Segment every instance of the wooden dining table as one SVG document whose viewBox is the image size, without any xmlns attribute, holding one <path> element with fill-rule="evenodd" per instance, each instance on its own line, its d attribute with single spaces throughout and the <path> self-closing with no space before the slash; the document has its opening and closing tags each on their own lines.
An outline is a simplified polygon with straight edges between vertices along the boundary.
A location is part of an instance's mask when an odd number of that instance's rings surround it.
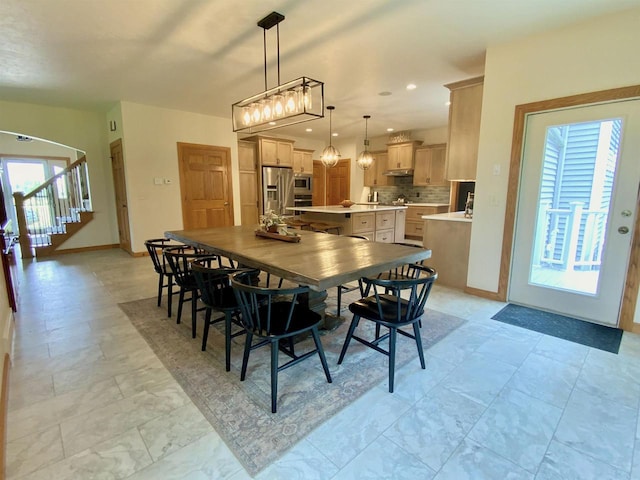
<svg viewBox="0 0 640 480">
<path fill-rule="evenodd" d="M 372 276 L 400 265 L 427 259 L 432 255 L 430 250 L 411 246 L 367 241 L 362 239 L 308 231 L 295 231 L 301 237 L 299 242 L 293 243 L 271 238 L 260 237 L 255 234 L 256 226 L 233 226 L 226 227 L 170 231 L 165 232 L 166 237 L 231 259 L 244 266 L 256 268 L 298 284 L 307 286 L 311 289 L 308 298 L 309 307 L 324 316 L 326 294 L 326 290 L 358 279 L 364 276 Z"/>
</svg>

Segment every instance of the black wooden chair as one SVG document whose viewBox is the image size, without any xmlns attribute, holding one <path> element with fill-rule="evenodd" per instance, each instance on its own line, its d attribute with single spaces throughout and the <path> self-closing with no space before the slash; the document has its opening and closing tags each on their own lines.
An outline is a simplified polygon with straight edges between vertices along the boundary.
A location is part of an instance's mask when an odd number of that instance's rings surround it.
<svg viewBox="0 0 640 480">
<path fill-rule="evenodd" d="M 241 272 L 234 275 L 231 282 L 241 311 L 241 321 L 247 331 L 241 373 L 241 382 L 245 379 L 250 351 L 270 344 L 271 350 L 271 396 L 272 414 L 277 412 L 277 373 L 296 364 L 317 353 L 320 358 L 327 381 L 332 382 L 318 330 L 318 324 L 321 319 L 320 315 L 310 310 L 298 302 L 299 295 L 308 292 L 308 287 L 284 288 L 265 288 L 252 285 L 252 277 L 250 272 Z M 293 347 L 293 337 L 310 331 L 315 344 L 315 349 L 301 355 L 295 353 Z M 278 351 L 282 351 L 292 359 L 278 367 Z M 259 338 L 257 343 L 253 343 L 254 336 Z"/>
<path fill-rule="evenodd" d="M 173 274 L 165 259 L 163 252 L 164 248 L 171 246 L 184 246 L 181 244 L 177 243 L 170 239 L 164 238 L 145 240 L 145 245 L 153 264 L 155 270 L 158 275 L 158 286 L 157 305 L 161 307 L 163 289 L 167 288 L 167 304 L 168 316 L 171 317 L 172 313 L 172 298 L 174 294 L 178 294 L 180 292 L 173 292 L 173 287 L 174 283 Z"/>
<path fill-rule="evenodd" d="M 393 392 L 394 386 L 396 343 L 397 333 L 415 340 L 422 369 L 425 369 L 425 364 L 422 343 L 418 324 L 424 312 L 424 307 L 434 282 L 437 278 L 437 272 L 432 268 L 419 265 L 413 265 L 419 274 L 414 278 L 387 280 L 389 279 L 361 278 L 368 293 L 373 289 L 373 294 L 350 304 L 349 308 L 353 316 L 339 359 L 338 364 L 342 363 L 350 342 L 353 339 L 389 357 L 389 392 Z M 353 334 L 362 318 L 369 320 L 376 324 L 375 337 L 371 342 Z M 388 338 L 388 351 L 378 345 Z M 401 329 L 411 324 L 413 328 L 413 334 Z M 388 328 L 388 334 L 380 335 L 380 326 Z M 403 291 L 406 298 L 402 298 Z"/>
<path fill-rule="evenodd" d="M 205 322 L 202 343 L 202 351 L 206 350 L 210 325 L 223 321 L 225 325 L 225 363 L 226 371 L 230 371 L 231 339 L 247 332 L 239 319 L 240 310 L 230 282 L 230 275 L 244 270 L 228 268 L 211 268 L 206 265 L 207 261 L 196 260 L 190 265 L 200 293 L 200 297 L 206 308 Z M 211 321 L 213 311 L 224 313 L 223 317 Z M 260 272 L 256 270 L 250 270 L 250 275 L 258 276 Z M 232 333 L 232 327 L 234 323 L 239 329 Z"/>
<path fill-rule="evenodd" d="M 339 317 L 341 312 L 342 299 L 342 295 L 349 292 L 359 289 L 361 293 L 361 296 L 365 296 L 362 290 L 362 284 L 358 279 L 357 283 L 342 284 L 337 287 L 337 301 L 336 316 Z M 360 235 L 346 235 L 344 236 L 362 240 L 369 241 L 368 237 Z"/>
<path fill-rule="evenodd" d="M 389 270 L 381 273 L 376 276 L 377 279 L 396 280 L 401 280 L 412 279 L 420 275 L 420 271 L 415 269 L 415 265 L 424 265 L 424 260 L 420 260 L 419 262 L 404 264 Z M 423 249 L 423 247 L 413 244 L 400 242 L 396 242 L 393 244 Z"/>
<path fill-rule="evenodd" d="M 191 269 L 192 261 L 199 260 L 206 266 L 211 267 L 214 263 L 219 261 L 219 258 L 204 251 L 187 246 L 178 246 L 176 247 L 169 247 L 164 249 L 164 255 L 176 282 L 179 288 L 179 298 L 177 318 L 176 323 L 181 323 L 181 319 L 182 309 L 184 302 L 191 301 L 192 325 L 192 338 L 196 338 L 196 328 L 197 312 L 205 308 L 198 309 L 197 304 L 199 297 L 198 287 L 195 278 Z M 191 294 L 187 298 L 186 294 Z"/>
</svg>

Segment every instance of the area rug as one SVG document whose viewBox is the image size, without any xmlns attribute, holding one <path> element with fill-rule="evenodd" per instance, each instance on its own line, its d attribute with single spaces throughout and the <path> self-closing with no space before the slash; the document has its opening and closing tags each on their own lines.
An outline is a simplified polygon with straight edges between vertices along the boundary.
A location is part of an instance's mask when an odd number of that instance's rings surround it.
<svg viewBox="0 0 640 480">
<path fill-rule="evenodd" d="M 619 349 L 623 331 L 619 329 L 592 323 L 570 317 L 513 304 L 509 304 L 491 318 L 499 321 L 560 338 L 591 347 L 617 354 Z"/>
<path fill-rule="evenodd" d="M 252 476 L 275 461 L 315 428 L 388 377 L 388 365 L 386 357 L 353 341 L 341 366 L 336 364 L 348 327 L 347 321 L 332 331 L 321 331 L 321 338 L 333 379 L 332 385 L 327 383 L 318 357 L 314 356 L 295 366 L 280 372 L 278 379 L 278 413 L 271 414 L 270 397 L 269 348 L 262 348 L 252 352 L 245 382 L 239 381 L 244 336 L 234 338 L 232 345 L 232 364 L 230 373 L 224 370 L 224 338 L 222 325 L 217 324 L 211 327 L 206 353 L 200 350 L 203 317 L 198 318 L 198 339 L 191 339 L 190 317 L 188 309 L 182 324 L 176 326 L 175 319 L 166 318 L 166 308 L 157 307 L 155 297 L 119 305 L 165 366 Z M 423 318 L 422 335 L 425 351 L 465 322 L 459 318 L 430 310 Z M 398 368 L 418 356 L 413 340 L 399 338 L 397 350 L 397 362 Z M 312 348 L 312 339 L 306 339 L 296 345 L 296 352 L 302 353 Z M 281 353 L 281 362 L 287 358 Z"/>
</svg>

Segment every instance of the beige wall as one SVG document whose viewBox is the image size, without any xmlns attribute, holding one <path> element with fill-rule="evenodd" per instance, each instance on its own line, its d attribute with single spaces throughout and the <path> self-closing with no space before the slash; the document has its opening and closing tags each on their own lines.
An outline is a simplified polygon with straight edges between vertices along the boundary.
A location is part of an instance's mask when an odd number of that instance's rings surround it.
<svg viewBox="0 0 640 480">
<path fill-rule="evenodd" d="M 4 133 L 0 132 L 0 154 L 6 156 L 22 156 L 35 157 L 39 156 L 44 157 L 63 157 L 68 158 L 71 163 L 78 159 L 83 154 L 77 150 L 65 146 L 44 141 L 36 140 L 29 142 L 17 142 L 15 134 Z"/>
<path fill-rule="evenodd" d="M 606 16 L 568 28 L 530 37 L 512 44 L 491 47 L 487 51 L 476 188 L 469 263 L 468 286 L 492 292 L 497 292 L 504 222 L 504 218 L 515 105 L 570 95 L 631 85 L 640 84 L 640 63 L 638 59 L 638 46 L 640 42 L 640 8 L 617 15 Z M 500 165 L 501 175 L 492 175 L 494 165 Z"/>
<path fill-rule="evenodd" d="M 108 149 L 104 114 L 94 112 L 30 104 L 0 101 L 0 131 L 8 131 L 51 141 L 86 152 L 95 219 L 62 245 L 62 249 L 111 244 L 118 242 L 113 196 L 113 187 Z"/>
<path fill-rule="evenodd" d="M 134 252 L 145 252 L 144 240 L 162 236 L 164 231 L 182 229 L 182 217 L 177 146 L 178 142 L 212 145 L 231 148 L 232 171 L 237 172 L 237 135 L 232 132 L 231 123 L 228 119 L 126 102 L 121 102 L 120 108 L 122 121 L 123 143 L 131 233 L 132 248 Z M 233 174 L 233 195 L 235 223 L 240 224 L 239 193 L 238 174 Z M 170 179 L 172 183 L 159 185 L 154 184 L 154 177 Z M 117 108 L 108 113 L 117 117 Z"/>
</svg>

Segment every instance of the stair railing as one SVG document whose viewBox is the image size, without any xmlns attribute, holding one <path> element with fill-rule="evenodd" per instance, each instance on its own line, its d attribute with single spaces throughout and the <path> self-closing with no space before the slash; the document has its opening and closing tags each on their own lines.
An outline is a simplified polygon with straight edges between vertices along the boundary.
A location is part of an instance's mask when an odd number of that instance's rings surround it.
<svg viewBox="0 0 640 480">
<path fill-rule="evenodd" d="M 92 211 L 88 172 L 86 157 L 82 157 L 78 160 L 27 194 L 15 191 L 14 195 L 19 233 L 19 241 L 23 258 L 32 258 L 32 248 L 43 247 L 51 244 L 51 234 L 65 233 L 65 223 L 79 222 L 79 212 Z"/>
</svg>

